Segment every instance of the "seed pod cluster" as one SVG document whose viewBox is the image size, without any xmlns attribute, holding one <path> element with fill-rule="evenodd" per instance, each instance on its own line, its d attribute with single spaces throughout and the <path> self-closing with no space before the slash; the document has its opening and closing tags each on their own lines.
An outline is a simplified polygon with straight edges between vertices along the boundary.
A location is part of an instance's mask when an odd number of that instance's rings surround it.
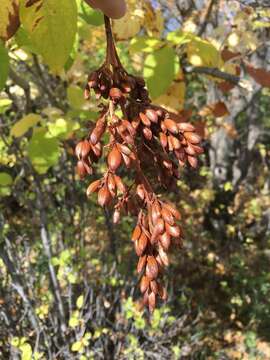
<svg viewBox="0 0 270 360">
<path fill-rule="evenodd" d="M 139 258 L 137 268 L 137 272 L 141 275 L 140 288 L 143 297 L 142 302 L 152 312 L 156 306 L 158 298 L 165 300 L 167 296 L 167 292 L 162 282 L 162 275 L 165 269 L 169 264 L 169 252 L 176 247 L 182 247 L 183 232 L 179 224 L 180 214 L 172 205 L 161 200 L 156 191 L 161 187 L 167 187 L 170 179 L 179 178 L 179 171 L 186 163 L 196 169 L 198 162 L 197 158 L 203 151 L 200 138 L 196 133 L 194 126 L 187 122 L 178 122 L 173 119 L 170 113 L 160 106 L 152 104 L 143 79 L 128 74 L 120 62 L 112 38 L 110 25 L 105 18 L 107 40 L 108 44 L 106 61 L 100 68 L 89 75 L 85 91 L 86 98 L 90 99 L 93 93 L 97 99 L 103 100 L 100 104 L 101 110 L 97 121 L 86 138 L 76 146 L 75 153 L 78 159 L 77 170 L 81 179 L 93 173 L 93 164 L 100 159 L 104 150 L 107 168 L 101 178 L 90 183 L 87 189 L 87 197 L 96 192 L 99 205 L 103 207 L 109 207 L 113 213 L 113 222 L 118 223 L 124 213 L 137 217 L 137 224 L 132 235 L 135 251 Z M 108 140 L 107 144 L 103 144 L 104 133 Z M 128 183 L 123 180 L 123 173 Z M 151 171 L 151 183 L 149 180 Z"/>
</svg>

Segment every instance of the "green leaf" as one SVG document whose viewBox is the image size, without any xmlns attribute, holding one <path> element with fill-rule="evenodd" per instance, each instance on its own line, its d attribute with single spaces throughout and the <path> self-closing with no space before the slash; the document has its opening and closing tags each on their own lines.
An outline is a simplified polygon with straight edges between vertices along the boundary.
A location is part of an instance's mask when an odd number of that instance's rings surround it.
<svg viewBox="0 0 270 360">
<path fill-rule="evenodd" d="M 0 114 L 2 114 L 11 106 L 12 102 L 12 100 L 3 98 L 2 100 L 0 97 Z"/>
<path fill-rule="evenodd" d="M 80 296 L 79 296 L 76 302 L 76 305 L 78 309 L 81 309 L 83 305 L 84 301 L 84 296 L 82 295 Z"/>
<path fill-rule="evenodd" d="M 48 134 L 46 129 L 35 129 L 33 136 L 29 143 L 28 150 L 28 155 L 36 171 L 41 174 L 45 174 L 51 166 L 56 165 L 60 156 L 59 141 L 55 138 L 48 138 Z"/>
<path fill-rule="evenodd" d="M 25 29 L 29 34 L 32 43 L 38 54 L 42 55 L 45 61 L 55 73 L 60 73 L 66 62 L 72 49 L 77 29 L 77 9 L 76 0 L 41 0 L 33 2 L 30 6 L 26 6 L 27 0 L 22 0 L 20 10 L 21 21 Z"/>
<path fill-rule="evenodd" d="M 177 31 L 170 32 L 167 36 L 167 40 L 173 44 L 178 46 L 181 45 L 185 44 L 191 41 L 192 37 L 194 37 L 194 35 L 177 30 Z"/>
<path fill-rule="evenodd" d="M 32 358 L 32 349 L 30 345 L 31 344 L 25 343 L 20 347 L 21 353 L 22 351 L 21 358 L 23 360 L 31 360 Z"/>
<path fill-rule="evenodd" d="M 102 12 L 99 11 L 92 8 L 83 1 L 82 0 L 79 12 L 79 16 L 87 23 L 91 25 L 98 26 L 102 25 L 104 22 L 104 20 Z"/>
<path fill-rule="evenodd" d="M 50 122 L 48 125 L 49 132 L 52 138 L 53 137 L 57 137 L 61 139 L 65 139 L 68 138 L 71 133 L 76 130 L 80 128 L 80 126 L 78 122 L 73 121 L 69 119 L 61 118 L 57 118 L 54 122 Z"/>
<path fill-rule="evenodd" d="M 9 66 L 9 60 L 8 53 L 1 40 L 0 41 L 0 81 L 0 91 L 4 88 L 8 76 Z M 1 4 L 0 8 L 2 6 Z"/>
<path fill-rule="evenodd" d="M 179 70 L 179 61 L 178 57 L 175 52 L 171 47 L 167 46 L 157 50 L 146 57 L 144 65 L 144 75 L 150 94 L 152 98 L 156 98 L 161 95 L 165 93 L 171 84 Z"/>
<path fill-rule="evenodd" d="M 129 48 L 130 52 L 133 53 L 140 52 L 151 53 L 155 50 L 161 47 L 164 43 L 158 39 L 150 37 L 136 37 L 131 40 Z"/>
<path fill-rule="evenodd" d="M 74 109 L 81 109 L 83 106 L 85 104 L 83 90 L 78 86 L 72 85 L 68 87 L 67 91 L 67 95 L 70 106 Z"/>
<path fill-rule="evenodd" d="M 20 137 L 24 135 L 31 127 L 35 126 L 38 122 L 42 120 L 41 116 L 36 114 L 30 114 L 24 117 L 16 123 L 15 124 L 11 129 L 10 134 L 15 137 Z"/>
<path fill-rule="evenodd" d="M 3 187 L 1 186 L 5 187 L 11 185 L 13 181 L 12 177 L 7 173 L 2 172 L 1 174 L 0 172 L 0 186 Z"/>
<path fill-rule="evenodd" d="M 76 342 L 72 345 L 71 350 L 74 352 L 79 352 L 83 350 L 84 346 L 82 341 L 78 341 Z"/>
</svg>

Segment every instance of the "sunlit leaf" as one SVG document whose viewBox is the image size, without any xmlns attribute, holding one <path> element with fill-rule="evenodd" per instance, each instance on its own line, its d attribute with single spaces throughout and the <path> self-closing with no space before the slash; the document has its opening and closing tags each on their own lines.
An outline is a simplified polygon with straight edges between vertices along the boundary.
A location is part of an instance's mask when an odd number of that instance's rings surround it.
<svg viewBox="0 0 270 360">
<path fill-rule="evenodd" d="M 20 12 L 22 24 L 28 33 L 33 44 L 38 53 L 43 56 L 44 60 L 54 72 L 59 73 L 61 72 L 67 60 L 73 45 L 77 28 L 77 9 L 76 0 L 60 0 L 56 1 L 52 0 L 39 0 L 29 3 L 29 0 L 22 0 Z"/>
<path fill-rule="evenodd" d="M 1 40 L 0 41 L 0 91 L 4 88 L 8 76 L 9 66 L 9 59 L 7 51 L 4 46 Z"/>
<path fill-rule="evenodd" d="M 19 0 L 1 0 L 0 11 L 0 39 L 5 40 L 7 40 L 12 37 L 15 33 L 19 26 Z"/>
<path fill-rule="evenodd" d="M 145 60 L 144 67 L 144 74 L 150 94 L 154 98 L 156 98 L 167 91 L 172 82 L 179 70 L 179 60 L 177 55 L 173 49 L 165 45 L 164 47 L 155 51 L 147 56 Z"/>
<path fill-rule="evenodd" d="M 28 150 L 28 154 L 31 161 L 35 169 L 38 173 L 43 174 L 47 172 L 50 167 L 55 165 L 58 161 L 60 154 L 59 144 L 57 138 L 48 138 L 47 129 L 35 129 L 33 136 L 29 143 Z"/>
<path fill-rule="evenodd" d="M 30 114 L 28 115 L 27 115 L 17 122 L 13 126 L 11 129 L 10 134 L 15 137 L 20 137 L 24 135 L 31 127 L 35 126 L 38 122 L 42 120 L 41 116 L 36 114 Z"/>
</svg>

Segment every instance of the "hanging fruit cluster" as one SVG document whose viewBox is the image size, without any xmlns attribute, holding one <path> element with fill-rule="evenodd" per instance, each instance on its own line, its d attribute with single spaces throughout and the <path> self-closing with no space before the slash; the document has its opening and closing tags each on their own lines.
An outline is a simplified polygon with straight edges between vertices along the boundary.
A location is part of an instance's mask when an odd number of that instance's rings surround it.
<svg viewBox="0 0 270 360">
<path fill-rule="evenodd" d="M 107 169 L 102 178 L 91 183 L 87 190 L 87 196 L 97 192 L 99 205 L 103 207 L 108 206 L 113 209 L 113 223 L 119 222 L 122 214 L 129 214 L 137 217 L 137 224 L 133 233 L 132 239 L 138 258 L 137 272 L 141 275 L 140 289 L 143 296 L 143 303 L 148 306 L 150 311 L 154 310 L 158 296 L 165 301 L 167 293 L 161 282 L 162 270 L 169 265 L 168 251 L 172 248 L 182 246 L 183 232 L 178 222 L 181 217 L 180 213 L 170 204 L 161 200 L 155 192 L 156 187 L 167 188 L 172 181 L 179 178 L 179 169 L 188 163 L 193 169 L 197 167 L 197 155 L 204 153 L 200 143 L 201 139 L 196 133 L 192 123 L 174 121 L 164 108 L 152 104 L 143 79 L 128 74 L 122 65 L 117 54 L 112 35 L 110 21 L 106 16 L 105 21 L 107 44 L 107 55 L 105 63 L 100 68 L 89 75 L 88 82 L 85 89 L 85 96 L 88 100 L 93 92 L 100 101 L 100 115 L 94 127 L 90 131 L 87 137 L 76 146 L 75 152 L 78 159 L 77 172 L 82 179 L 93 173 L 93 164 L 101 158 L 104 149 L 107 157 Z M 125 184 L 120 171 L 124 167 L 129 168 L 128 175 L 132 180 L 131 184 Z M 109 133 L 109 142 L 103 147 L 101 140 L 105 133 Z M 150 176 L 152 181 L 147 180 Z"/>
</svg>

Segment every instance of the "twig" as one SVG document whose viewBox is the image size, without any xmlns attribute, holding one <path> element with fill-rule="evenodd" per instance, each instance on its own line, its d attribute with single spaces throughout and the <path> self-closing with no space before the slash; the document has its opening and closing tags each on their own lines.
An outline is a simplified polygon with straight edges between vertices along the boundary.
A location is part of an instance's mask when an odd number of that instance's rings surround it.
<svg viewBox="0 0 270 360">
<path fill-rule="evenodd" d="M 185 74 L 186 73 L 195 73 L 208 75 L 219 78 L 232 83 L 236 85 L 239 85 L 240 79 L 240 77 L 235 75 L 230 74 L 222 71 L 217 68 L 212 68 L 201 66 L 196 67 L 190 66 L 189 66 L 184 69 Z"/>
<path fill-rule="evenodd" d="M 215 4 L 216 0 L 208 0 L 208 1 L 205 8 L 203 12 L 202 19 L 200 23 L 200 27 L 197 33 L 198 36 L 201 36 L 204 32 L 206 28 L 207 24 L 209 18 L 214 4 Z"/>
</svg>

